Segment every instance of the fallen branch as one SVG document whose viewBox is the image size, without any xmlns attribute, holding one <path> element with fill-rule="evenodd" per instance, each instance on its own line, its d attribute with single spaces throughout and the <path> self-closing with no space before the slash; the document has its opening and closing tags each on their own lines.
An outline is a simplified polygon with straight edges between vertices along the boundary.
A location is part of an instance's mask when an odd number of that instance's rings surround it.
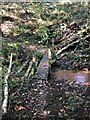
<svg viewBox="0 0 90 120">
<path fill-rule="evenodd" d="M 21 77 L 23 78 L 21 78 L 23 82 L 22 83 L 19 89 L 14 93 L 13 93 L 11 97 L 15 96 L 22 88 L 25 82 L 25 78 L 29 77 L 28 78 L 28 80 L 31 75 L 32 75 L 33 63 L 34 62 L 35 62 L 33 57 L 33 60 L 29 62 L 29 66 L 27 70 L 26 71 L 25 75 L 23 76 Z M 30 71 L 31 69 L 31 73 Z M 29 60 L 28 59 L 28 61 L 29 61 Z M 27 61 L 26 62 L 27 64 Z M 30 72 L 30 73 L 29 74 L 29 72 Z"/>
<path fill-rule="evenodd" d="M 61 40 L 61 44 L 63 44 L 68 43 L 66 41 L 70 42 L 68 41 L 72 42 L 79 39 L 81 37 L 79 35 L 75 34 L 74 35 L 67 37 L 66 35 L 65 40 L 63 40 L 65 39 Z M 60 44 L 57 45 L 53 47 L 55 48 L 53 49 L 58 48 L 60 47 Z"/>
<path fill-rule="evenodd" d="M 51 54 L 51 50 L 49 49 L 48 48 L 48 53 L 49 65 L 51 62 L 52 58 Z"/>
<path fill-rule="evenodd" d="M 17 73 L 20 73 L 25 67 L 29 61 L 28 59 L 20 68 Z"/>
<path fill-rule="evenodd" d="M 34 53 L 32 61 L 32 68 L 30 73 L 28 77 L 28 80 L 31 76 L 32 74 L 33 76 L 35 72 L 37 67 L 36 64 L 36 57 Z"/>
<path fill-rule="evenodd" d="M 27 78 L 30 71 L 32 67 L 33 62 L 30 61 L 29 64 L 29 66 L 25 74 L 25 78 Z"/>
<path fill-rule="evenodd" d="M 80 40 L 76 40 L 78 41 L 75 41 L 64 47 L 55 54 L 58 55 L 60 54 L 65 50 L 71 46 L 73 46 L 75 44 L 80 42 Z"/>
<path fill-rule="evenodd" d="M 10 62 L 7 75 L 5 76 L 4 83 L 4 98 L 2 106 L 3 114 L 7 113 L 7 109 L 8 99 L 8 79 L 11 71 L 12 63 L 12 54 L 11 52 L 10 61 Z"/>
</svg>

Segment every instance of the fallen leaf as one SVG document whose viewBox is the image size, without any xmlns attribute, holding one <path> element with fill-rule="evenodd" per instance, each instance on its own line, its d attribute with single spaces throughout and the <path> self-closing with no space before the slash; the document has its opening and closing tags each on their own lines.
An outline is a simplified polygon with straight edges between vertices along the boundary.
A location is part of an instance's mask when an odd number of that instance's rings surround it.
<svg viewBox="0 0 90 120">
<path fill-rule="evenodd" d="M 19 111 L 25 109 L 25 107 L 17 105 L 15 107 L 16 112 L 17 111 Z"/>
</svg>

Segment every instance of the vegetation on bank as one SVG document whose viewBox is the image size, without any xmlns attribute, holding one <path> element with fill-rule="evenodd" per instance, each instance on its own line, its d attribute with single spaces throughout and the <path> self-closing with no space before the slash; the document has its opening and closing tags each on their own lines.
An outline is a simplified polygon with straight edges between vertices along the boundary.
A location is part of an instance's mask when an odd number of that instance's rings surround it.
<svg viewBox="0 0 90 120">
<path fill-rule="evenodd" d="M 64 117 L 71 118 L 79 116 L 76 110 L 84 112 L 85 117 L 90 118 L 89 113 L 89 101 L 90 97 L 88 94 L 85 96 L 87 90 L 87 86 L 83 86 L 78 84 L 64 81 L 64 82 L 59 83 L 59 80 L 49 80 L 51 81 L 50 85 L 46 80 L 45 84 L 44 82 L 38 83 L 36 76 L 39 64 L 45 52 L 50 49 L 52 56 L 52 61 L 49 62 L 54 66 L 57 62 L 60 69 L 71 69 L 78 70 L 86 68 L 88 71 L 90 68 L 90 47 L 89 43 L 90 39 L 90 2 L 86 6 L 83 2 L 82 4 L 78 2 L 79 3 L 73 3 L 71 4 L 67 3 L 62 5 L 59 3 L 17 3 L 19 4 L 13 3 L 2 3 L 2 9 L 0 15 L 2 18 L 1 29 L 3 33 L 2 44 L 2 58 L 1 56 L 3 72 L 2 76 L 4 82 L 6 74 L 8 73 L 8 67 L 10 63 L 11 54 L 12 52 L 12 66 L 11 71 L 8 77 L 9 91 L 8 96 L 9 94 L 8 117 L 10 120 L 12 115 L 18 119 L 22 119 L 22 117 L 28 118 L 38 116 L 42 113 L 41 116 L 45 116 L 54 117 L 59 115 L 60 118 Z M 52 90 L 54 97 L 54 92 L 58 93 L 57 91 L 61 92 L 62 94 L 57 95 L 55 99 L 51 97 L 46 102 L 44 109 L 47 109 L 43 111 L 39 114 L 37 105 L 42 105 L 42 98 L 38 95 L 37 95 L 41 87 L 38 88 L 38 84 L 42 86 L 42 90 L 47 89 L 43 94 L 44 98 L 48 90 L 49 97 Z M 59 106 L 58 111 L 54 106 L 53 101 L 59 101 L 60 98 Z M 81 106 L 85 106 L 83 110 L 81 110 Z M 3 81 L 3 90 L 5 84 Z M 37 98 L 40 103 L 35 100 Z M 56 110 L 52 112 L 52 108 Z M 62 98 L 65 103 L 62 103 Z M 59 84 L 59 90 L 57 89 Z M 76 104 L 77 101 L 78 107 Z M 35 105 L 35 109 L 34 106 L 32 106 Z"/>
</svg>

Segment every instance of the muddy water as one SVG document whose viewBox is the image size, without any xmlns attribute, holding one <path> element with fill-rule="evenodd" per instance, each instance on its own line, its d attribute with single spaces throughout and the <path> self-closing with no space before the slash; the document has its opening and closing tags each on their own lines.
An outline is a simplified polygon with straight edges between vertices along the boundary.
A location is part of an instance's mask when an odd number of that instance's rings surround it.
<svg viewBox="0 0 90 120">
<path fill-rule="evenodd" d="M 80 71 L 76 72 L 71 70 L 56 70 L 53 72 L 52 73 L 51 77 L 53 78 L 57 78 L 69 80 L 83 83 L 84 84 L 89 84 L 90 86 L 90 71 Z"/>
</svg>

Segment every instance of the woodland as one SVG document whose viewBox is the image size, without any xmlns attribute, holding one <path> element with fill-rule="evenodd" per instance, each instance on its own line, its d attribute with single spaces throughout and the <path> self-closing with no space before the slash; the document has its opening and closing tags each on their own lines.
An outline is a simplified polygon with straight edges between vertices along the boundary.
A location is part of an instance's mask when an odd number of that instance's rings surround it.
<svg viewBox="0 0 90 120">
<path fill-rule="evenodd" d="M 0 119 L 3 120 L 64 120 L 62 119 L 69 120 L 90 120 L 90 2 L 75 2 L 69 3 L 69 2 L 62 4 L 58 2 L 35 2 L 9 3 L 0 3 L 2 7 L 0 13 L 0 37 L 2 49 L 0 55 L 1 63 L 0 72 L 2 69 L 2 75 L 0 73 L 0 77 L 2 76 L 2 79 L 0 83 L 0 115 L 1 113 Z M 78 72 L 79 74 L 75 81 L 74 77 Z M 72 78 L 71 76 L 68 78 L 67 76 L 71 75 L 68 71 L 72 72 Z M 87 79 L 88 80 L 84 81 L 85 75 L 87 75 Z M 63 77 L 61 77 L 61 72 L 62 70 Z M 81 81 L 77 82 L 77 79 Z M 58 72 L 56 75 L 56 70 Z"/>
</svg>

